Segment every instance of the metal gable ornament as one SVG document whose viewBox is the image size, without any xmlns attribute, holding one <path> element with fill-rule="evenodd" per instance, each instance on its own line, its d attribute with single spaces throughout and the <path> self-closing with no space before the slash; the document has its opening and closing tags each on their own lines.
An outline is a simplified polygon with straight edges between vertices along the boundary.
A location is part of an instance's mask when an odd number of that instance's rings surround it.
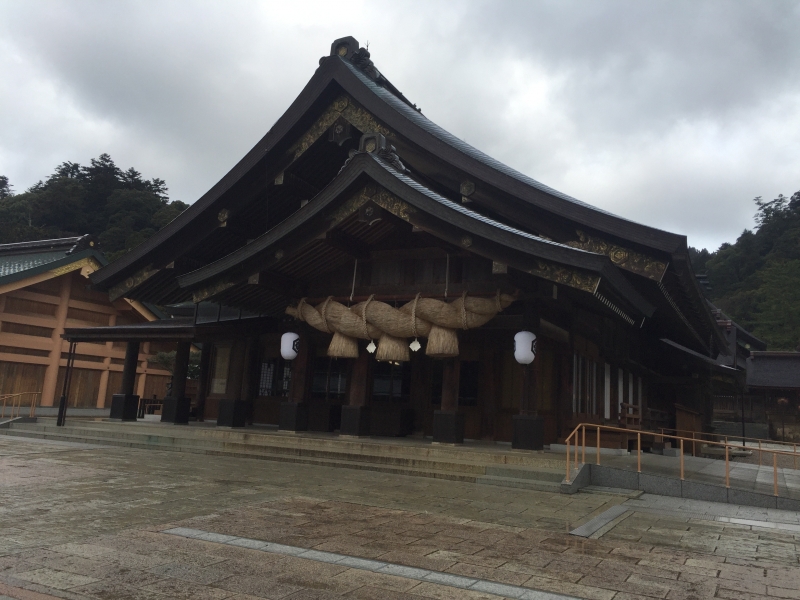
<svg viewBox="0 0 800 600">
<path fill-rule="evenodd" d="M 520 364 L 529 364 L 534 361 L 536 353 L 536 342 L 537 338 L 534 333 L 527 331 L 519 331 L 514 338 L 514 356 L 516 361 Z"/>
</svg>

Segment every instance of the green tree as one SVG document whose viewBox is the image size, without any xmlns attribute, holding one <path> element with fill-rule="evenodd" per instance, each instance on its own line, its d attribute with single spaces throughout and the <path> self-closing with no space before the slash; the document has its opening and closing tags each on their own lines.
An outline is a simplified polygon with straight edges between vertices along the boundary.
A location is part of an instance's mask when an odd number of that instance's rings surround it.
<svg viewBox="0 0 800 600">
<path fill-rule="evenodd" d="M 800 343 L 800 191 L 789 197 L 781 195 L 771 201 L 765 201 L 760 197 L 756 198 L 755 230 L 745 230 L 733 244 L 725 243 L 714 253 L 691 249 L 690 254 L 696 273 L 707 272 L 711 286 L 710 299 L 741 325 L 766 341 L 771 349 L 796 349 Z"/>
<path fill-rule="evenodd" d="M 166 182 L 158 178 L 147 180 L 134 168 L 121 170 L 108 154 L 102 154 L 87 166 L 68 161 L 59 164 L 50 176 L 32 186 L 23 193 L 14 195 L 6 177 L 0 177 L 0 243 L 91 234 L 99 238 L 101 248 L 112 261 L 146 240 L 189 206 L 179 201 L 170 202 Z"/>
</svg>

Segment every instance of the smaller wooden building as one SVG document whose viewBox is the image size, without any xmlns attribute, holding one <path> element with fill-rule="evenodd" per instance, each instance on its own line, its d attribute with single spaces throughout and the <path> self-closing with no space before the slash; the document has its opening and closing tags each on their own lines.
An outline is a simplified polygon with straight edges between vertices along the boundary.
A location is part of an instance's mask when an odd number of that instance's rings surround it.
<svg viewBox="0 0 800 600">
<path fill-rule="evenodd" d="M 107 263 L 92 235 L 0 245 L 0 397 L 27 392 L 26 404 L 34 394 L 40 406 L 52 406 L 61 393 L 66 366 L 68 343 L 61 337 L 66 327 L 118 326 L 159 320 L 156 310 L 134 300 L 109 301 L 108 294 L 91 289 L 89 275 Z M 111 397 L 121 386 L 125 343 L 85 342 L 77 346 L 68 405 L 83 408 L 102 408 L 110 406 Z M 164 396 L 171 376 L 166 370 L 148 363 L 148 356 L 162 350 L 174 350 L 174 343 L 152 342 L 144 345 L 137 359 L 135 387 L 141 397 Z"/>
</svg>

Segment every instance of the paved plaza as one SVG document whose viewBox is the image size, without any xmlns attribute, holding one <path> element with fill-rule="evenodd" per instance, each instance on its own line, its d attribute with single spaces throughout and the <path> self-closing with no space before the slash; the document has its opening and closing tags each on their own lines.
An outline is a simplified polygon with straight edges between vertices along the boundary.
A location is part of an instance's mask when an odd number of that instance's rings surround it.
<svg viewBox="0 0 800 600">
<path fill-rule="evenodd" d="M 312 599 L 353 598 L 389 600 L 526 598 L 535 599 L 566 597 L 624 600 L 638 598 L 800 598 L 800 514 L 597 489 L 572 495 L 304 464 L 0 437 L 0 598 L 184 599 Z"/>
</svg>

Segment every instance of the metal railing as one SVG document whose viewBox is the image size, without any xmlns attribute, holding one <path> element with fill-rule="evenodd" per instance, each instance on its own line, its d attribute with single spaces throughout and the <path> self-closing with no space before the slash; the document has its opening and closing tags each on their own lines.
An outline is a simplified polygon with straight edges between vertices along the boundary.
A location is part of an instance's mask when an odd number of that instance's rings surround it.
<svg viewBox="0 0 800 600">
<path fill-rule="evenodd" d="M 759 452 L 759 467 L 762 463 L 762 454 L 764 450 L 763 445 L 768 444 L 788 447 L 792 447 L 792 454 L 797 454 L 797 443 L 774 440 L 765 440 L 761 438 L 756 438 L 737 435 L 723 435 L 714 433 L 702 432 L 696 432 L 671 428 L 660 428 L 662 434 L 667 431 L 678 433 L 691 433 L 694 441 L 705 443 L 715 437 L 719 440 L 724 440 L 725 444 L 729 443 L 729 439 L 738 440 L 742 440 L 742 447 L 747 450 Z M 757 446 L 747 446 L 747 441 L 756 442 Z M 797 459 L 795 456 L 794 463 L 794 469 L 797 469 Z M 708 435 L 709 439 L 703 438 Z"/>
<path fill-rule="evenodd" d="M 752 448 L 726 441 L 718 442 L 658 432 L 629 429 L 612 426 L 582 423 L 577 425 L 566 439 L 566 484 L 571 482 L 571 446 L 574 446 L 574 468 L 577 469 L 579 464 L 578 456 L 580 446 L 581 454 L 580 464 L 586 464 L 586 428 L 594 432 L 596 436 L 596 464 L 600 466 L 601 446 L 600 440 L 602 431 L 626 434 L 636 434 L 637 473 L 641 473 L 642 436 L 651 437 L 656 441 L 663 442 L 664 439 L 675 440 L 678 444 L 681 482 L 685 479 L 685 469 L 684 452 L 685 442 L 720 447 L 724 448 L 725 462 L 725 487 L 730 489 L 730 450 L 735 449 L 748 450 Z M 763 448 L 760 444 L 759 449 L 759 466 L 761 466 L 761 452 L 772 453 L 773 473 L 773 495 L 778 497 L 778 456 L 785 456 L 792 457 L 795 471 L 797 467 L 798 452 L 795 445 L 791 451 Z"/>
<path fill-rule="evenodd" d="M 22 392 L 20 393 L 8 394 L 0 396 L 0 401 L 2 401 L 2 408 L 0 412 L 0 419 L 5 417 L 6 406 L 10 406 L 10 418 L 19 417 L 23 406 L 23 397 L 30 396 L 30 401 L 24 405 L 25 409 L 29 403 L 29 416 L 34 418 L 38 399 L 41 395 L 41 392 Z"/>
</svg>

